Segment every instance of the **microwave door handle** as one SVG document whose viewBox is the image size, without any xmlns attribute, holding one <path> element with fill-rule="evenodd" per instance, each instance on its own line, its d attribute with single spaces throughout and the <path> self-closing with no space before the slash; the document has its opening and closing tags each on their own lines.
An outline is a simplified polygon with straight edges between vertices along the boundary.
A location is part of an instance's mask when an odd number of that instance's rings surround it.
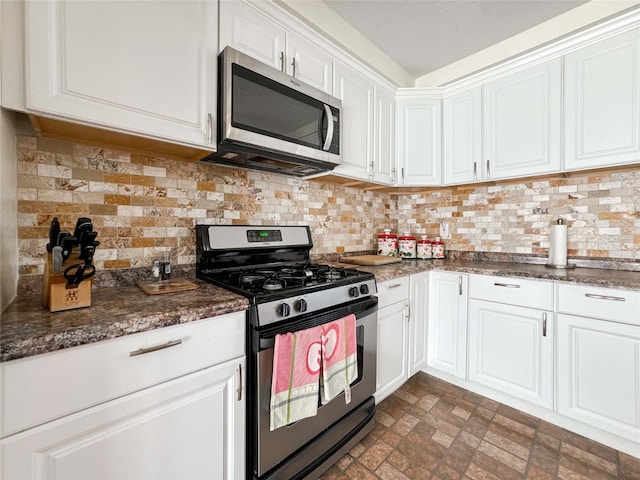
<svg viewBox="0 0 640 480">
<path fill-rule="evenodd" d="M 330 106 L 324 103 L 324 112 L 327 119 L 328 129 L 326 138 L 323 147 L 323 151 L 328 151 L 330 147 L 333 140 L 334 131 L 334 127 L 332 119 L 332 112 Z"/>
</svg>

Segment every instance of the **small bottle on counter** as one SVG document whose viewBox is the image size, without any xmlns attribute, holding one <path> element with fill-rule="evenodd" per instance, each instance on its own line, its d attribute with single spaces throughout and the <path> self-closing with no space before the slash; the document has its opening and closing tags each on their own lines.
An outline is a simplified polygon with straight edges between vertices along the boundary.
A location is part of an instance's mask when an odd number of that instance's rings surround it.
<svg viewBox="0 0 640 480">
<path fill-rule="evenodd" d="M 426 235 L 422 235 L 420 240 L 417 241 L 417 259 L 432 259 L 432 242 L 428 239 Z"/>
<path fill-rule="evenodd" d="M 405 232 L 399 239 L 399 253 L 401 257 L 406 258 L 416 258 L 416 240 L 414 236 L 409 233 L 411 232 Z"/>
<path fill-rule="evenodd" d="M 392 234 L 390 229 L 385 229 L 384 232 L 378 235 L 378 255 L 389 256 L 396 256 L 398 249 L 397 236 L 394 234 Z"/>
<path fill-rule="evenodd" d="M 432 243 L 432 257 L 435 259 L 444 259 L 445 257 L 445 248 L 444 244 L 441 240 L 440 237 L 436 237 L 434 241 Z"/>
<path fill-rule="evenodd" d="M 161 264 L 159 259 L 155 259 L 152 263 L 151 270 L 151 275 L 152 281 L 157 282 L 161 281 Z"/>
</svg>

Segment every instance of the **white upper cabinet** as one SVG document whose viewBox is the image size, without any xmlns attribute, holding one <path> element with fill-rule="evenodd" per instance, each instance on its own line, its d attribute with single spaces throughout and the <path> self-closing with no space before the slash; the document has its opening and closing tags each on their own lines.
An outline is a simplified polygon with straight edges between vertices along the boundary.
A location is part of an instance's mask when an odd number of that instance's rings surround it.
<svg viewBox="0 0 640 480">
<path fill-rule="evenodd" d="M 334 96 L 342 100 L 342 139 L 341 144 L 342 164 L 335 168 L 335 173 L 370 181 L 373 175 L 371 168 L 373 163 L 374 92 L 375 88 L 373 82 L 363 75 L 344 64 L 337 62 L 335 66 L 335 87 Z"/>
<path fill-rule="evenodd" d="M 154 3 L 143 1 L 114 2 L 102 0 L 88 2 L 57 0 L 48 2 L 25 2 L 25 108 L 28 112 L 50 117 L 207 149 L 215 149 L 215 93 L 217 54 L 217 3 L 212 1 L 170 1 Z"/>
<path fill-rule="evenodd" d="M 448 185 L 472 182 L 482 180 L 482 115 L 481 104 L 482 96 L 481 87 L 480 86 L 443 98 L 443 184 Z"/>
<path fill-rule="evenodd" d="M 564 165 L 566 170 L 575 170 L 630 163 L 640 161 L 640 29 L 635 29 L 581 49 L 565 56 L 565 152 Z"/>
<path fill-rule="evenodd" d="M 419 95 L 413 94 L 406 96 L 401 94 L 396 97 L 397 117 L 397 132 L 396 136 L 398 177 L 396 184 L 407 186 L 432 186 L 441 184 L 441 100 L 439 96 L 430 94 Z"/>
<path fill-rule="evenodd" d="M 263 12 L 259 11 L 246 2 L 223 0 L 220 4 L 220 50 L 227 46 L 231 46 L 312 86 L 331 94 L 332 88 L 333 61 L 331 57 L 320 48 L 285 28 Z"/>
<path fill-rule="evenodd" d="M 561 58 L 555 58 L 486 83 L 483 88 L 483 179 L 499 179 L 559 172 L 561 165 Z"/>
<path fill-rule="evenodd" d="M 380 183 L 391 184 L 395 183 L 396 177 L 395 154 L 395 104 L 394 93 L 379 87 L 375 87 L 375 120 L 374 143 L 374 162 L 372 166 L 373 180 Z"/>
</svg>

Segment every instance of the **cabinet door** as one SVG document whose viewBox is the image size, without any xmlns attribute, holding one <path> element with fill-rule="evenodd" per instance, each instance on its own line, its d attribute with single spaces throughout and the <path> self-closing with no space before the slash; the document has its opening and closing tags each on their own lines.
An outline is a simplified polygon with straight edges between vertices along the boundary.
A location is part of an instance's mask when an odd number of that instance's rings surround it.
<svg viewBox="0 0 640 480">
<path fill-rule="evenodd" d="M 26 110 L 72 121 L 211 149 L 215 149 L 214 126 L 216 97 L 217 19 L 217 4 L 206 0 L 189 2 L 171 1 L 152 3 L 141 1 L 114 2 L 102 0 L 88 2 L 58 0 L 49 2 L 25 2 Z"/>
<path fill-rule="evenodd" d="M 401 185 L 418 186 L 441 185 L 441 100 L 432 98 L 402 98 L 397 100 L 397 161 L 399 170 L 397 183 Z"/>
<path fill-rule="evenodd" d="M 640 327 L 568 315 L 558 314 L 558 411 L 567 416 L 636 442 L 640 437 Z"/>
<path fill-rule="evenodd" d="M 471 89 L 443 99 L 443 184 L 458 184 L 482 180 L 482 142 L 481 87 Z"/>
<path fill-rule="evenodd" d="M 247 54 L 266 64 L 285 72 L 286 63 L 285 54 L 286 31 L 278 24 L 262 13 L 258 11 L 247 3 L 240 1 L 222 0 L 219 7 L 220 13 L 220 51 L 228 45 Z"/>
<path fill-rule="evenodd" d="M 244 439 L 245 411 L 240 382 L 244 359 L 240 358 L 126 396 L 3 439 L 1 443 L 3 463 L 2 478 L 11 479 L 139 479 L 204 478 L 229 479 L 244 478 Z"/>
<path fill-rule="evenodd" d="M 321 50 L 302 38 L 292 33 L 287 33 L 287 54 L 286 56 L 288 64 L 286 72 L 303 82 L 327 93 L 332 94 L 333 90 L 333 62 L 332 58 Z"/>
<path fill-rule="evenodd" d="M 363 75 L 341 63 L 336 62 L 334 73 L 335 77 L 334 84 L 334 96 L 342 100 L 342 117 L 343 125 L 342 148 L 342 163 L 333 171 L 347 176 L 370 181 L 372 173 L 370 167 L 373 157 L 374 84 Z"/>
<path fill-rule="evenodd" d="M 469 380 L 492 388 L 499 391 L 551 409 L 553 408 L 554 357 L 553 326 L 553 313 L 544 311 L 471 299 L 469 305 Z"/>
<path fill-rule="evenodd" d="M 428 338 L 428 366 L 438 370 L 462 379 L 466 379 L 467 321 L 467 304 L 468 276 L 454 273 L 430 271 Z"/>
<path fill-rule="evenodd" d="M 561 59 L 557 58 L 490 82 L 483 86 L 483 119 L 484 179 L 508 178 L 561 171 Z"/>
<path fill-rule="evenodd" d="M 376 401 L 380 402 L 403 384 L 408 379 L 407 368 L 407 344 L 408 322 L 408 301 L 401 301 L 378 310 L 378 340 L 376 386 Z"/>
<path fill-rule="evenodd" d="M 640 29 L 636 29 L 565 55 L 565 169 L 589 168 L 637 162 L 640 157 Z"/>
<path fill-rule="evenodd" d="M 429 271 L 417 274 L 411 275 L 410 280 L 411 287 L 410 300 L 410 315 L 408 341 L 408 373 L 409 377 L 427 366 L 427 338 L 428 316 L 429 284 Z"/>
<path fill-rule="evenodd" d="M 395 102 L 393 93 L 381 88 L 375 87 L 375 133 L 374 137 L 375 141 L 373 173 L 373 180 L 379 182 L 392 185 L 395 181 Z"/>
</svg>

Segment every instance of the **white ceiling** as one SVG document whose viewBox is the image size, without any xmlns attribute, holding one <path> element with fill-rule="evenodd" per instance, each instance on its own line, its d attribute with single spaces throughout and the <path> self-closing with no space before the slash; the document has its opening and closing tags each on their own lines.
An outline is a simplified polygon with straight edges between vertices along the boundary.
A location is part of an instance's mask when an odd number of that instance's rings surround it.
<svg viewBox="0 0 640 480">
<path fill-rule="evenodd" d="M 414 77 L 418 78 L 513 36 L 587 2 L 587 0 L 324 0 L 326 4 Z"/>
</svg>

